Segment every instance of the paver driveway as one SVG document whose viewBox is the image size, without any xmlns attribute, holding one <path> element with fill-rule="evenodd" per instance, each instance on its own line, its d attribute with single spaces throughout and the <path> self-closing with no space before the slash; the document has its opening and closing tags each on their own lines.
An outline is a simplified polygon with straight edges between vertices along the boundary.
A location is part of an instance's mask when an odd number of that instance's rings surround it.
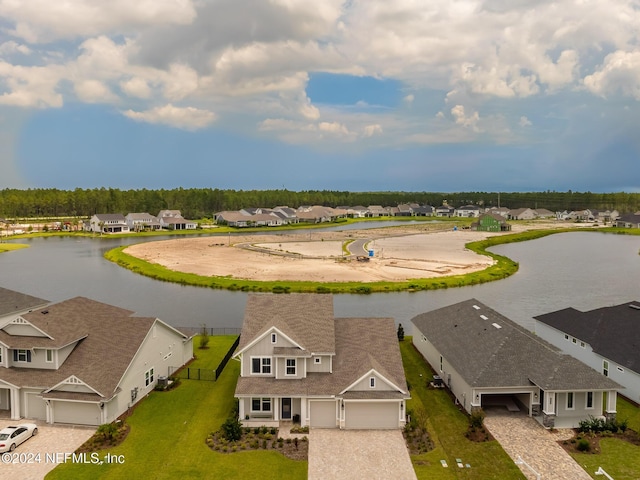
<svg viewBox="0 0 640 480">
<path fill-rule="evenodd" d="M 400 430 L 349 430 L 327 429 L 312 429 L 309 436 L 308 473 L 308 480 L 338 480 L 342 479 L 355 480 L 363 479 L 372 480 L 376 479 L 385 480 L 391 479 L 398 480 L 415 480 L 416 477 L 404 439 Z"/>
<path fill-rule="evenodd" d="M 567 480 L 588 480 L 592 477 L 583 469 L 573 459 L 557 442 L 571 437 L 572 433 L 567 430 L 559 430 L 553 433 L 541 426 L 536 420 L 521 413 L 510 413 L 504 410 L 490 408 L 486 410 L 485 426 L 501 445 L 508 455 L 515 461 L 520 458 L 535 470 L 542 479 Z M 536 479 L 535 474 L 523 464 L 520 468 L 528 479 Z"/>
</svg>

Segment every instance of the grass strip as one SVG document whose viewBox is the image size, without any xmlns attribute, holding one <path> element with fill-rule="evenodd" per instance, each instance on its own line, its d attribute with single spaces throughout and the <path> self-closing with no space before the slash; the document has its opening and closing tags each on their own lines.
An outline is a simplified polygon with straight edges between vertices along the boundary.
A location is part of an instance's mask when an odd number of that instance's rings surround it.
<svg viewBox="0 0 640 480">
<path fill-rule="evenodd" d="M 26 244 L 14 243 L 0 243 L 0 253 L 17 250 L 29 247 L 30 246 Z"/>
</svg>

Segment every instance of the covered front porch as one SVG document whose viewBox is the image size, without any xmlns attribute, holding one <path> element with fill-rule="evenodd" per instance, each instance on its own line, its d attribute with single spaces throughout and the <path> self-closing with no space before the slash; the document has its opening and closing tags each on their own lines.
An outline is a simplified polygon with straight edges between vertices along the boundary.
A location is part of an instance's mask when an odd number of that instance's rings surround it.
<svg viewBox="0 0 640 480">
<path fill-rule="evenodd" d="M 239 418 L 242 424 L 247 427 L 258 426 L 279 427 L 282 422 L 301 424 L 304 427 L 307 417 L 306 406 L 307 402 L 300 398 L 292 397 L 241 397 L 239 400 Z"/>
<path fill-rule="evenodd" d="M 607 420 L 616 420 L 617 390 L 597 391 L 548 391 L 541 392 L 542 413 L 534 418 L 546 428 L 575 428 L 579 427 L 580 422 L 591 417 L 603 417 Z"/>
</svg>

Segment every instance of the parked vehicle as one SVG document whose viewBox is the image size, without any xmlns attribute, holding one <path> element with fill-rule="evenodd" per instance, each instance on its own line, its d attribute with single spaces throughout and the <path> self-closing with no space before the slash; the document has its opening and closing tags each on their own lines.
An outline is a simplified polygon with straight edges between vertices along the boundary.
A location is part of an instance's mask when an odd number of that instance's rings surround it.
<svg viewBox="0 0 640 480">
<path fill-rule="evenodd" d="M 19 445 L 38 433 L 36 424 L 26 423 L 15 426 L 9 426 L 1 430 L 0 431 L 0 452 L 5 452 L 12 451 Z"/>
</svg>

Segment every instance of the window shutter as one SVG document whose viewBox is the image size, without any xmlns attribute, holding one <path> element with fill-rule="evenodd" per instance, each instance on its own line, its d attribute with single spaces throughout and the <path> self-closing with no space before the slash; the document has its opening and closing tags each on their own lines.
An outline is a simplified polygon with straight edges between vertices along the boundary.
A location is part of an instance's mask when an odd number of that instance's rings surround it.
<svg viewBox="0 0 640 480">
<path fill-rule="evenodd" d="M 18 354 L 17 350 L 13 350 L 13 360 L 16 361 L 18 360 Z"/>
<path fill-rule="evenodd" d="M 31 351 L 29 350 L 27 350 L 27 362 L 31 362 Z"/>
</svg>

